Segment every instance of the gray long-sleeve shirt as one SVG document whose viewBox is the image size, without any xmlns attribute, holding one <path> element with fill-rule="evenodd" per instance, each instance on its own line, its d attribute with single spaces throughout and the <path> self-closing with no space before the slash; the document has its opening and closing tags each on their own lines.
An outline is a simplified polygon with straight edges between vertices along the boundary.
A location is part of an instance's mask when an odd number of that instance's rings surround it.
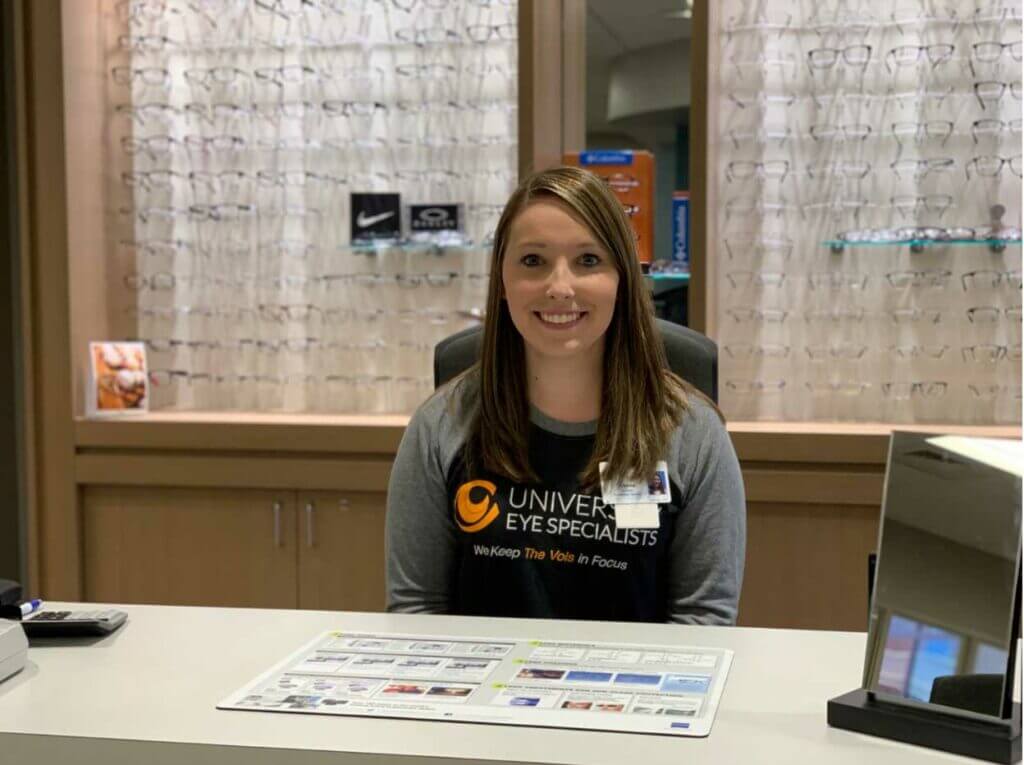
<svg viewBox="0 0 1024 765">
<path fill-rule="evenodd" d="M 386 524 L 388 609 L 394 611 L 525 617 L 730 624 L 736 620 L 745 556 L 745 497 L 738 462 L 726 429 L 712 408 L 695 396 L 666 453 L 672 502 L 660 505 L 658 529 L 621 529 L 600 495 L 581 492 L 576 477 L 591 455 L 597 423 L 565 423 L 531 411 L 530 461 L 541 483 L 524 485 L 484 472 L 467 476 L 463 457 L 467 417 L 454 415 L 446 390 L 425 402 L 412 418 L 402 440 L 390 480 Z"/>
</svg>

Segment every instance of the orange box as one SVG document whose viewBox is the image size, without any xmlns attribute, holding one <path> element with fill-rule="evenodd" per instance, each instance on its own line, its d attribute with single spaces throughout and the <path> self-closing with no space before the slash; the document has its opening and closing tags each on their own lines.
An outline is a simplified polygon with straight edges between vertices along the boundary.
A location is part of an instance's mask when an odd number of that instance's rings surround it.
<svg viewBox="0 0 1024 765">
<path fill-rule="evenodd" d="M 594 173 L 606 181 L 625 207 L 637 239 L 639 260 L 643 263 L 649 263 L 653 260 L 654 244 L 653 240 L 654 230 L 653 202 L 654 198 L 654 157 L 651 152 L 643 150 L 599 150 L 567 153 L 562 157 L 565 164 L 581 167 Z"/>
</svg>

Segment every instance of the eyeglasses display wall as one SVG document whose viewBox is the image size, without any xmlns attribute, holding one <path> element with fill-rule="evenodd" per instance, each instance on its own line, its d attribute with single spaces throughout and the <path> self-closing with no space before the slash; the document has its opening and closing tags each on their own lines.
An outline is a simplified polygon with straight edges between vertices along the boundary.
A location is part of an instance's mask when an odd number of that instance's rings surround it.
<svg viewBox="0 0 1024 765">
<path fill-rule="evenodd" d="M 516 179 L 517 145 L 516 0 L 131 0 L 106 7 L 119 32 L 108 43 L 110 186 L 126 325 L 148 348 L 153 408 L 376 412 L 409 412 L 432 391 L 432 348 L 438 340 L 480 320 L 487 286 L 488 240 Z M 353 246 L 350 193 L 399 192 L 404 209 L 407 204 L 460 204 L 461 232 Z"/>
<path fill-rule="evenodd" d="M 717 325 L 724 411 L 732 418 L 813 421 L 935 422 L 973 424 L 1021 422 L 1021 8 L 1019 3 L 838 1 L 802 2 L 723 0 L 719 13 L 719 101 L 714 110 L 718 137 L 717 187 Z"/>
</svg>

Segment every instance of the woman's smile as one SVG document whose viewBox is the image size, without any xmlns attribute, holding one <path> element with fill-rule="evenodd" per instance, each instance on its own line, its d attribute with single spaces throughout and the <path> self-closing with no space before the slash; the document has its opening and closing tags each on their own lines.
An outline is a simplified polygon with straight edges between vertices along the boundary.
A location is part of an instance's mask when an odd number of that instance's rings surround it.
<svg viewBox="0 0 1024 765">
<path fill-rule="evenodd" d="M 589 314 L 585 311 L 560 309 L 562 310 L 535 311 L 534 314 L 545 327 L 558 331 L 562 331 L 568 329 L 578 326 L 585 318 Z"/>
</svg>

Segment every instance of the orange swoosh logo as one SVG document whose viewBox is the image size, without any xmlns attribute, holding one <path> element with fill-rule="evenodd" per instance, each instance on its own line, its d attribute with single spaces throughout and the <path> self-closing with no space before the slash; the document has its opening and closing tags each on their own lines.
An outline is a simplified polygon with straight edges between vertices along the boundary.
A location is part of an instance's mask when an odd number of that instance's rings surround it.
<svg viewBox="0 0 1024 765">
<path fill-rule="evenodd" d="M 460 485 L 455 498 L 455 520 L 461 530 L 468 533 L 475 533 L 485 528 L 493 522 L 499 515 L 499 508 L 497 502 L 493 500 L 497 488 L 494 483 L 484 480 L 475 480 Z M 482 489 L 485 493 L 482 500 L 475 502 L 470 497 L 474 489 Z"/>
</svg>

